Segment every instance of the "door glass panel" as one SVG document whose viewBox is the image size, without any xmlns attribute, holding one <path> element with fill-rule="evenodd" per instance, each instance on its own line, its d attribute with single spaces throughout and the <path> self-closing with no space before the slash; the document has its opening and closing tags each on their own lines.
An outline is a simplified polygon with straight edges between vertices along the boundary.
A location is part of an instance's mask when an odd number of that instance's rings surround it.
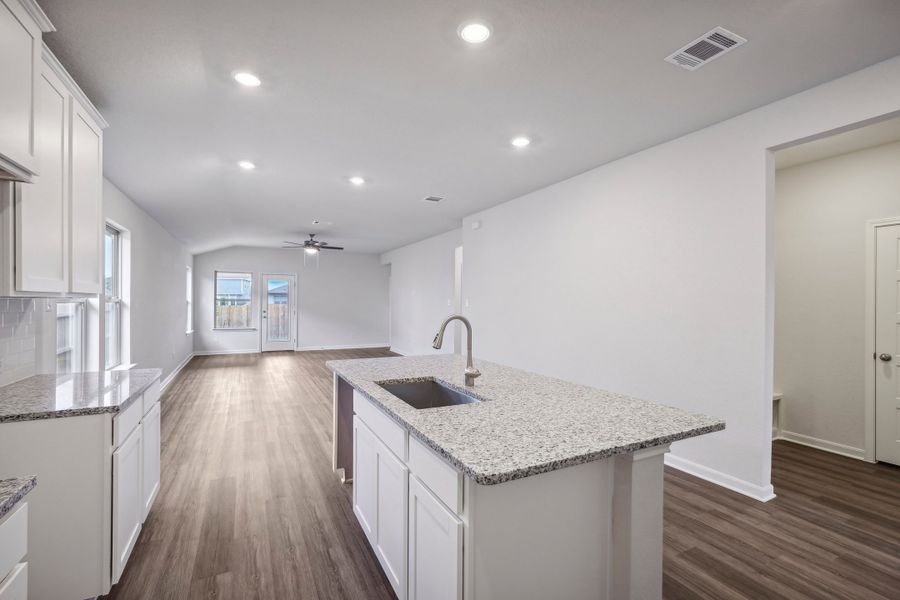
<svg viewBox="0 0 900 600">
<path fill-rule="evenodd" d="M 290 341 L 290 300 L 289 296 L 290 290 L 289 282 L 284 280 L 267 280 L 267 340 L 272 341 Z"/>
</svg>

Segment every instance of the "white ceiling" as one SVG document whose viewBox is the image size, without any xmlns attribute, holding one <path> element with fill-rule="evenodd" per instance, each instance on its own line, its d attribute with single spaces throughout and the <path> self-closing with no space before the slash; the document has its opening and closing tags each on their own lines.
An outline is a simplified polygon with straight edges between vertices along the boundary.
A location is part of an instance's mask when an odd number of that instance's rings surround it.
<svg viewBox="0 0 900 600">
<path fill-rule="evenodd" d="M 821 160 L 864 149 L 900 141 L 900 117 L 896 117 L 808 142 L 775 152 L 776 169 L 782 169 Z"/>
<path fill-rule="evenodd" d="M 105 145 L 105 174 L 195 252 L 237 244 L 274 246 L 316 230 L 311 220 L 331 221 L 321 238 L 354 251 L 382 251 L 453 228 L 463 216 L 896 55 L 900 54 L 900 2 L 893 0 L 499 0 L 490 2 L 433 0 L 334 0 L 319 2 L 288 0 L 39 0 L 59 31 L 47 36 L 48 43 L 109 121 Z M 719 24 L 750 40 L 747 44 L 691 73 L 663 61 L 667 55 Z M 477 16 L 492 24 L 495 35 L 481 47 L 467 46 L 455 36 L 459 23 Z M 254 71 L 264 80 L 260 89 L 241 88 L 230 79 L 236 68 Z M 511 148 L 507 140 L 523 132 L 536 140 L 525 151 Z M 235 165 L 241 159 L 253 160 L 260 168 L 248 174 Z M 345 180 L 359 173 L 372 183 L 356 189 Z M 446 197 L 439 205 L 421 201 L 427 194 Z"/>
</svg>

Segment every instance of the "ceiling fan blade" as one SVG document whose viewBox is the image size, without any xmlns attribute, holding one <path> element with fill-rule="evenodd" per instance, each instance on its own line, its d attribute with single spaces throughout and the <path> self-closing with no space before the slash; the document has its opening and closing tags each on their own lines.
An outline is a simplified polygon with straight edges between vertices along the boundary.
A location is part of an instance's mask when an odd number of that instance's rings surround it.
<svg viewBox="0 0 900 600">
<path fill-rule="evenodd" d="M 301 247 L 304 245 L 301 243 L 299 243 L 291 241 L 283 241 L 283 244 L 288 244 L 299 247 Z"/>
<path fill-rule="evenodd" d="M 284 245 L 280 247 L 283 249 L 303 249 L 303 246 L 286 246 Z"/>
<path fill-rule="evenodd" d="M 345 248 L 341 247 L 324 245 L 318 247 L 321 249 L 338 250 L 342 250 Z"/>
</svg>

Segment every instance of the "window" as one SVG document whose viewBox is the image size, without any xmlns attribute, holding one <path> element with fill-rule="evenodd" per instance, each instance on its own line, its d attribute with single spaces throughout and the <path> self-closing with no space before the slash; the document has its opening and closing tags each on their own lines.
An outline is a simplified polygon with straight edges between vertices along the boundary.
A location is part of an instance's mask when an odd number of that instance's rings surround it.
<svg viewBox="0 0 900 600">
<path fill-rule="evenodd" d="M 107 224 L 104 239 L 104 294 L 105 316 L 105 369 L 111 369 L 121 364 L 122 297 L 121 290 L 121 231 Z"/>
<path fill-rule="evenodd" d="M 57 341 L 56 345 L 57 375 L 64 375 L 82 372 L 83 368 L 84 344 L 84 303 L 80 301 L 61 301 L 56 304 L 57 314 Z"/>
<path fill-rule="evenodd" d="M 252 274 L 236 272 L 221 272 L 217 271 L 215 287 L 215 329 L 250 329 L 252 325 L 251 317 L 252 309 Z"/>
<path fill-rule="evenodd" d="M 192 303 L 192 268 L 189 266 L 186 267 L 186 334 L 189 334 L 193 332 Z"/>
</svg>

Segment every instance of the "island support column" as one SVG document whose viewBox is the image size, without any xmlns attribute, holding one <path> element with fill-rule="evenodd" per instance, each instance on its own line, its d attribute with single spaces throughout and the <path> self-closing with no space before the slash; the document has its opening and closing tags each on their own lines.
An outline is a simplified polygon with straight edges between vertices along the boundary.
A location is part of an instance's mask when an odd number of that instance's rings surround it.
<svg viewBox="0 0 900 600">
<path fill-rule="evenodd" d="M 333 396 L 333 471 L 339 475 L 342 483 L 352 482 L 353 472 L 353 389 L 351 385 L 338 375 L 334 373 Z"/>
<path fill-rule="evenodd" d="M 662 594 L 663 542 L 663 506 L 664 456 L 669 450 L 669 445 L 663 445 L 642 450 L 629 454 L 616 456 L 614 460 L 614 483 L 612 521 L 612 550 L 611 554 L 612 598 L 617 599 L 648 600 L 659 600 Z"/>
</svg>

